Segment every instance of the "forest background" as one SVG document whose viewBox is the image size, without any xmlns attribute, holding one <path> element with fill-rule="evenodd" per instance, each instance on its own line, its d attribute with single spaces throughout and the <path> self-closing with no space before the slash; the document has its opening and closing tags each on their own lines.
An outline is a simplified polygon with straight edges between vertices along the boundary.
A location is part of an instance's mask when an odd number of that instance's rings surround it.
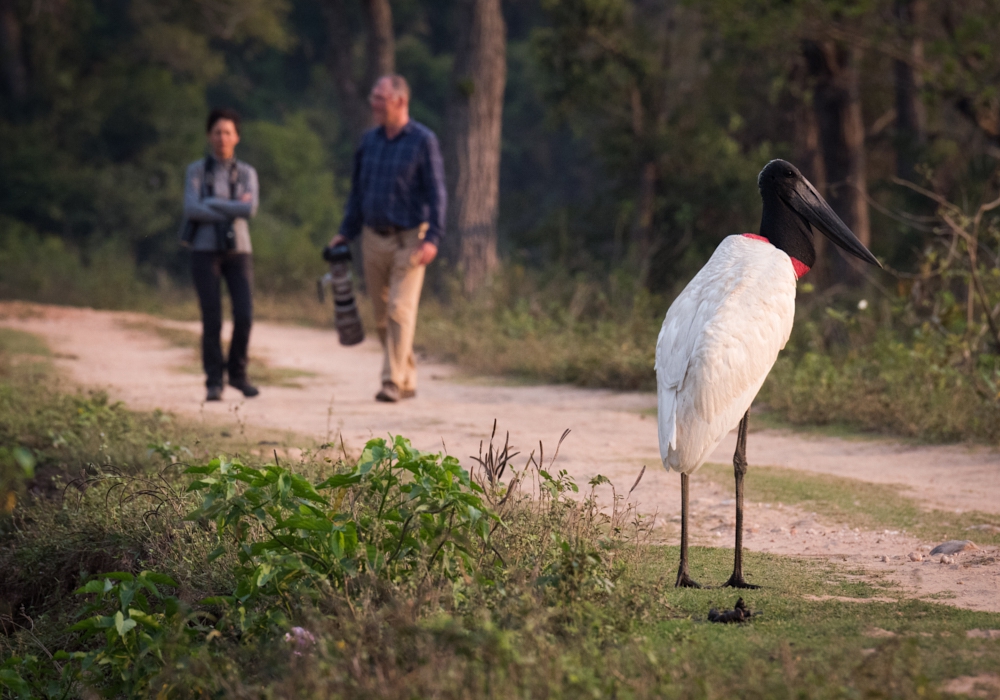
<svg viewBox="0 0 1000 700">
<path fill-rule="evenodd" d="M 755 175 L 770 158 L 787 157 L 800 167 L 889 270 L 878 275 L 854 268 L 817 239 L 821 261 L 800 290 L 800 329 L 764 397 L 800 420 L 849 422 L 923 436 L 1000 438 L 997 313 L 1000 309 L 1000 236 L 988 202 L 996 195 L 1000 135 L 1000 2 L 913 0 L 708 0 L 700 2 L 617 0 L 0 0 L 0 295 L 55 303 L 148 308 L 189 297 L 185 256 L 177 244 L 184 165 L 204 155 L 204 116 L 211 106 L 234 106 L 246 117 L 239 155 L 259 169 L 263 202 L 253 228 L 258 299 L 304 304 L 322 267 L 317 253 L 339 225 L 356 138 L 367 125 L 365 97 L 375 76 L 396 69 L 413 85 L 412 115 L 438 132 L 446 155 L 451 204 L 444 262 L 434 266 L 419 341 L 426 350 L 478 370 L 621 388 L 650 388 L 656 331 L 668 303 L 726 235 L 755 229 L 760 215 Z"/>
</svg>

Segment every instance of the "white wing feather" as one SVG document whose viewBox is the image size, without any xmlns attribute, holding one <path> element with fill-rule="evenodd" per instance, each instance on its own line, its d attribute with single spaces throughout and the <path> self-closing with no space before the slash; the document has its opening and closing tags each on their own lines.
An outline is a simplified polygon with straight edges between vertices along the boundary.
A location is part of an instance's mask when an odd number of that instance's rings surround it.
<svg viewBox="0 0 1000 700">
<path fill-rule="evenodd" d="M 657 374 L 660 454 L 665 468 L 686 473 L 694 472 L 744 416 L 789 336 L 793 321 L 796 277 L 789 256 L 768 243 L 741 236 L 725 238 L 713 255 L 668 309 L 657 343 L 655 366 Z"/>
</svg>

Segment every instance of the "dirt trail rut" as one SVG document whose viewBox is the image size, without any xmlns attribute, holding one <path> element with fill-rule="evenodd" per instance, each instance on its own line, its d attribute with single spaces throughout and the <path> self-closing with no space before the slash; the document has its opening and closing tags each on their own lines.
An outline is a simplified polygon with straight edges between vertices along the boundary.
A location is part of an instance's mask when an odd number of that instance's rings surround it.
<svg viewBox="0 0 1000 700">
<path fill-rule="evenodd" d="M 468 463 L 497 419 L 498 426 L 525 455 L 542 441 L 550 454 L 565 428 L 573 431 L 561 447 L 558 464 L 582 484 L 599 472 L 623 489 L 629 488 L 644 463 L 649 468 L 632 498 L 670 527 L 679 514 L 679 478 L 659 468 L 654 395 L 548 386 L 510 386 L 459 377 L 452 366 L 422 363 L 417 398 L 389 406 L 373 401 L 382 356 L 376 343 L 369 341 L 350 349 L 340 346 L 333 331 L 265 323 L 255 324 L 251 351 L 274 366 L 306 371 L 299 388 L 263 387 L 261 396 L 250 401 L 228 388 L 221 403 L 205 404 L 203 376 L 178 369 L 192 364 L 192 352 L 137 327 L 153 323 L 198 332 L 199 324 L 164 321 L 136 314 L 0 302 L 0 324 L 43 336 L 56 354 L 56 363 L 81 385 L 103 389 L 136 410 L 161 409 L 226 425 L 245 420 L 247 425 L 286 430 L 324 441 L 342 435 L 349 448 L 358 448 L 373 435 L 404 434 L 421 450 L 446 450 Z M 986 449 L 951 446 L 911 446 L 888 440 L 851 440 L 764 430 L 752 433 L 748 443 L 751 481 L 754 463 L 832 474 L 865 482 L 898 484 L 904 493 L 936 508 L 1000 513 L 1000 453 Z M 750 549 L 841 561 L 886 575 L 917 595 L 943 594 L 955 596 L 943 602 L 976 609 L 1000 611 L 1000 552 L 991 547 L 976 551 L 975 566 L 908 561 L 907 553 L 937 542 L 921 542 L 902 533 L 853 531 L 820 520 L 795 508 L 749 503 L 746 544 Z M 692 531 L 696 542 L 730 547 L 733 529 L 732 493 L 694 475 Z M 735 441 L 731 435 L 714 454 L 711 461 L 730 463 Z"/>
</svg>

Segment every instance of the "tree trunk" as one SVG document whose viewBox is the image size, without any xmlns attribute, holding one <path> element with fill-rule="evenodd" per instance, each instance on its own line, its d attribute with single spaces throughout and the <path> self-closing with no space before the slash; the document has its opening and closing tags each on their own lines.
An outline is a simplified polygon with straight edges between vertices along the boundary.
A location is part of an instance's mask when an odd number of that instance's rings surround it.
<svg viewBox="0 0 1000 700">
<path fill-rule="evenodd" d="M 860 49 L 852 48 L 846 54 L 846 59 L 843 71 L 848 101 L 846 107 L 844 121 L 844 137 L 848 158 L 846 184 L 844 188 L 845 207 L 853 230 L 860 241 L 868 248 L 871 244 L 871 233 L 867 195 L 867 162 L 865 144 L 866 131 L 864 123 L 861 96 L 859 66 L 862 57 Z"/>
<path fill-rule="evenodd" d="M 922 85 L 921 77 L 914 67 L 923 61 L 923 41 L 916 32 L 925 10 L 924 0 L 895 0 L 894 12 L 900 34 L 909 41 L 912 61 L 894 60 L 894 76 L 896 111 L 896 173 L 899 178 L 913 181 L 915 177 L 915 167 L 926 140 L 926 115 L 920 92 Z"/>
<path fill-rule="evenodd" d="M 370 89 L 379 77 L 395 72 L 395 49 L 391 7 L 388 0 L 363 0 L 363 5 L 367 26 L 367 55 L 366 88 Z"/>
<path fill-rule="evenodd" d="M 345 0 L 324 0 L 323 9 L 326 17 L 329 40 L 327 62 L 345 121 L 346 128 L 352 139 L 357 139 L 372 123 L 367 97 L 377 77 L 394 72 L 395 63 L 392 15 L 388 0 L 362 0 L 365 20 L 367 27 L 367 38 L 364 70 L 358 70 L 354 58 L 354 37 Z"/>
<path fill-rule="evenodd" d="M 466 292 L 474 292 L 484 284 L 498 265 L 497 244 L 497 223 L 503 98 L 506 80 L 506 29 L 499 0 L 459 0 L 459 35 L 448 105 L 448 131 L 446 143 L 451 197 L 449 224 L 452 254 L 463 274 Z"/>
<path fill-rule="evenodd" d="M 644 285 L 648 268 L 653 230 L 657 176 L 657 170 L 654 151 L 639 156 L 638 169 L 638 194 L 631 238 L 630 255 L 637 261 L 639 270 L 639 284 Z M 638 85 L 633 85 L 630 94 L 630 108 L 633 136 L 641 151 L 647 151 L 645 144 L 647 134 L 646 113 Z"/>
<path fill-rule="evenodd" d="M 819 127 L 815 110 L 813 105 L 804 100 L 799 102 L 795 112 L 795 144 L 796 162 L 802 173 L 824 197 L 828 197 L 826 174 L 820 142 Z M 817 287 L 829 287 L 830 281 L 828 273 L 829 261 L 828 241 L 824 235 L 818 235 L 813 240 L 816 256 L 812 278 Z"/>
<path fill-rule="evenodd" d="M 658 178 L 657 163 L 653 160 L 649 160 L 642 164 L 639 175 L 640 176 L 637 214 L 633 239 L 633 253 L 638 259 L 638 280 L 640 285 L 645 286 L 647 282 L 651 264 L 653 245 L 653 230 L 656 205 L 656 189 Z"/>
<path fill-rule="evenodd" d="M 858 70 L 861 50 L 836 45 L 833 41 L 817 42 L 808 40 L 803 47 L 809 75 L 814 89 L 814 105 L 827 184 L 826 198 L 831 206 L 865 246 L 870 247 L 871 235 L 867 201 L 865 135 L 860 96 L 860 81 Z M 858 275 L 847 263 L 843 255 L 830 255 L 832 280 L 858 281 Z"/>
<path fill-rule="evenodd" d="M 0 65 L 6 93 L 15 104 L 23 101 L 27 93 L 27 72 L 24 60 L 21 23 L 16 13 L 15 0 L 0 0 Z"/>
</svg>

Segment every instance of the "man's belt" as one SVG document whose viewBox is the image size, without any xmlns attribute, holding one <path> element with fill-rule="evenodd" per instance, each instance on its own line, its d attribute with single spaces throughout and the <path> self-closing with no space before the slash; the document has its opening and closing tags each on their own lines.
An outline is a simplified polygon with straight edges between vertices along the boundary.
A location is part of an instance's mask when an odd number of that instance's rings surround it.
<svg viewBox="0 0 1000 700">
<path fill-rule="evenodd" d="M 386 237 L 401 233 L 407 230 L 406 228 L 392 225 L 387 226 L 371 227 L 374 232 L 382 237 Z"/>
</svg>

